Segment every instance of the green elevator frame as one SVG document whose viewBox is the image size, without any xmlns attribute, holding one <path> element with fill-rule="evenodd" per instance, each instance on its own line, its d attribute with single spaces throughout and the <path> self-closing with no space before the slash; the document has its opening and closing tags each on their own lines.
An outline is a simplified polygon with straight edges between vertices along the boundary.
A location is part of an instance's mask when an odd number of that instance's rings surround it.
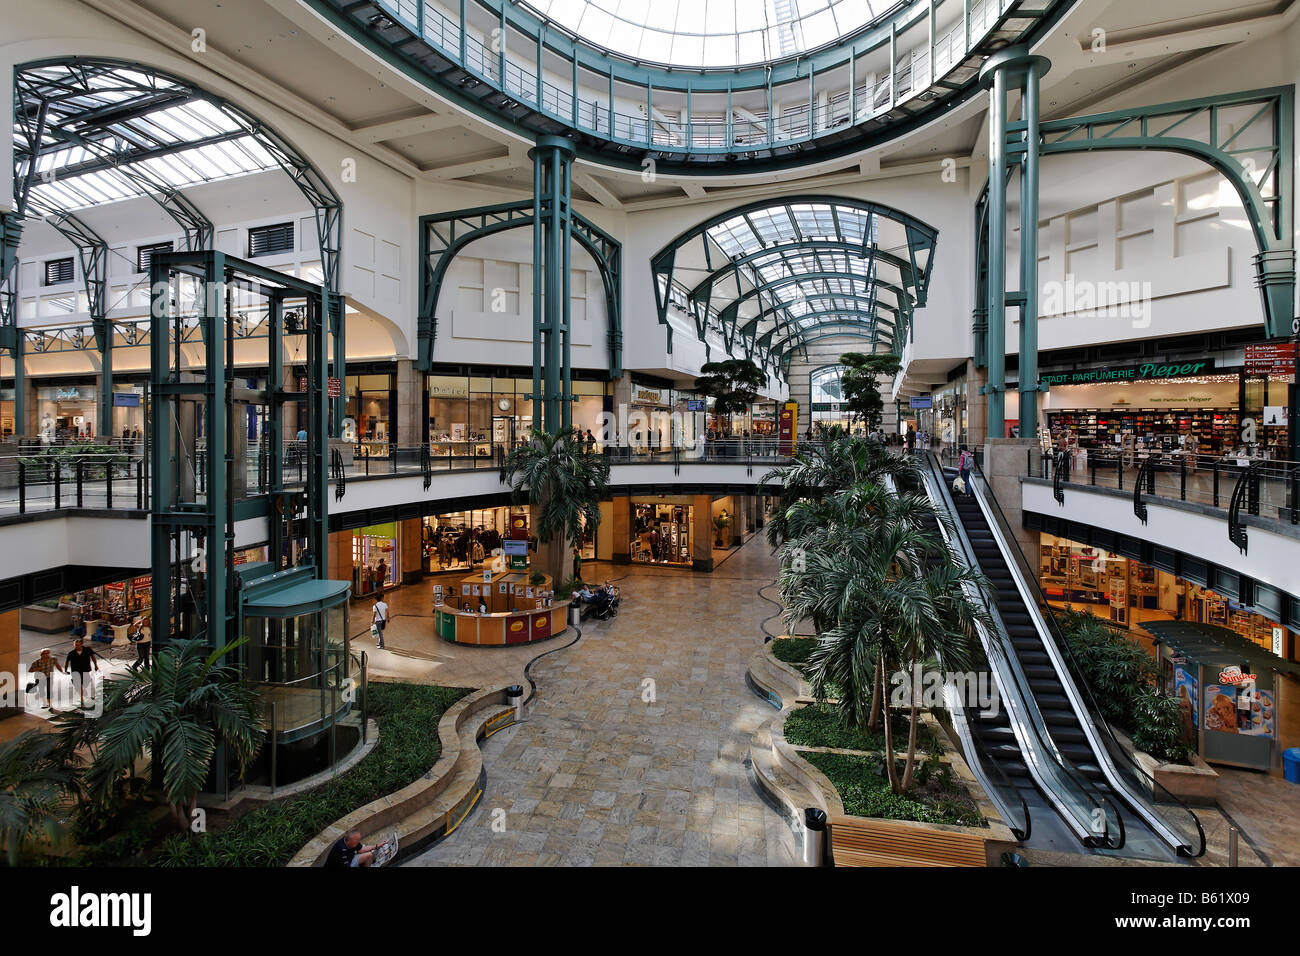
<svg viewBox="0 0 1300 956">
<path fill-rule="evenodd" d="M 328 545 L 328 452 L 329 446 L 327 288 L 215 251 L 157 253 L 151 264 L 151 395 L 153 412 L 149 424 L 153 461 L 151 473 L 151 558 L 155 641 L 166 642 L 172 635 L 172 585 L 185 575 L 178 562 L 190 558 L 180 550 L 180 534 L 202 535 L 206 565 L 201 593 L 202 634 L 214 649 L 235 637 L 238 614 L 233 557 L 236 521 L 263 519 L 267 524 L 273 570 L 281 570 L 283 540 L 296 522 L 303 531 L 311 561 L 299 562 L 323 579 Z M 255 392 L 236 385 L 233 365 L 234 323 L 228 321 L 230 291 L 241 287 L 265 298 L 268 310 L 267 389 Z M 233 499 L 232 402 L 242 399 L 264 404 L 268 486 L 265 493 Z M 207 445 L 204 501 L 181 500 L 184 450 L 177 447 L 175 408 L 182 400 L 203 400 L 202 423 Z M 203 307 L 197 321 L 205 348 L 202 380 L 194 381 L 182 372 L 180 323 L 171 306 L 174 276 L 187 275 L 198 281 Z M 289 391 L 282 382 L 284 300 L 305 301 L 307 391 Z M 282 459 L 284 404 L 304 401 L 307 411 L 306 484 L 302 493 L 285 488 Z M 300 506 L 305 506 L 305 518 L 297 519 Z"/>
</svg>

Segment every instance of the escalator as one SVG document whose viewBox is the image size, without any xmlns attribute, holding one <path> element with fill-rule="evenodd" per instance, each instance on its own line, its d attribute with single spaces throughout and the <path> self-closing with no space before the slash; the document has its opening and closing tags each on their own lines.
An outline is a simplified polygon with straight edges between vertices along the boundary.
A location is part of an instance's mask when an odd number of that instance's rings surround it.
<svg viewBox="0 0 1300 956">
<path fill-rule="evenodd" d="M 1008 690 L 1021 692 L 1025 712 L 1040 719 L 1048 751 L 1059 757 L 1066 780 L 1089 792 L 1095 804 L 1092 837 L 1080 841 L 1089 848 L 1138 858 L 1167 860 L 1179 856 L 1198 856 L 1204 852 L 1204 835 L 1194 814 L 1145 775 L 1102 720 L 1085 685 L 1076 685 L 1066 663 L 1069 651 L 1056 626 L 1055 618 L 981 474 L 973 475 L 971 495 L 952 495 L 949 490 L 956 470 L 940 468 L 938 461 L 929 455 L 927 483 L 933 500 L 953 516 L 965 559 L 974 561 L 991 585 L 989 608 L 999 625 L 988 656 L 1005 655 L 1009 671 L 1018 678 Z M 1022 734 L 1017 734 L 1015 700 L 993 719 L 976 712 L 966 714 L 974 747 L 1022 788 L 1038 790 L 1026 799 L 1046 798 L 1061 817 L 1061 801 L 1029 773 L 1032 755 L 1026 756 Z M 1075 815 L 1078 792 L 1067 798 L 1065 810 Z M 1163 801 L 1158 809 L 1150 797 L 1153 792 Z"/>
<path fill-rule="evenodd" d="M 1117 849 L 1125 843 L 1124 823 L 1117 807 L 1096 791 L 1059 751 L 1049 734 L 1047 722 L 1016 655 L 1008 653 L 999 608 L 970 585 L 969 594 L 973 601 L 986 605 L 994 626 L 993 633 L 980 626 L 981 646 L 973 651 L 964 691 L 949 680 L 944 700 L 968 764 L 1002 815 L 1026 845 L 1069 852 L 1078 848 Z M 963 564 L 976 564 L 974 549 L 960 522 L 933 522 L 932 528 Z M 940 515 L 954 512 L 936 463 L 932 474 L 924 475 L 924 487 L 900 490 L 920 492 L 930 498 Z M 984 707 L 971 698 L 971 687 L 992 688 L 996 693 L 993 707 Z M 1023 827 L 1016 825 L 1022 814 L 1026 818 Z"/>
</svg>

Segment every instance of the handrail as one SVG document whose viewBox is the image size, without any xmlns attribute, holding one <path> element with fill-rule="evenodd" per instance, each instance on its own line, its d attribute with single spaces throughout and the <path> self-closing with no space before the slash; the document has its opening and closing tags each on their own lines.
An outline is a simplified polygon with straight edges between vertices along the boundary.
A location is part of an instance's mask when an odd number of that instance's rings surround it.
<svg viewBox="0 0 1300 956">
<path fill-rule="evenodd" d="M 1170 792 L 1138 764 L 1130 751 L 1120 743 L 1097 703 L 1070 646 L 1031 566 L 1013 535 L 1004 530 L 1011 527 L 994 495 L 986 477 L 978 467 L 972 472 L 978 499 L 992 525 L 996 522 L 1002 531 L 997 537 L 1028 609 L 1040 624 L 1044 647 L 1068 696 L 1075 705 L 1077 715 L 1109 784 L 1139 816 L 1181 856 L 1197 858 L 1204 854 L 1206 845 L 1204 829 L 1195 813 L 1179 798 Z M 1159 802 L 1182 810 L 1190 819 L 1195 832 L 1179 833 L 1143 796 L 1143 791 L 1161 795 Z"/>
<path fill-rule="evenodd" d="M 1249 536 L 1240 518 L 1242 506 L 1246 507 L 1248 513 L 1255 515 L 1259 514 L 1258 497 L 1258 463 L 1252 462 L 1238 478 L 1232 493 L 1228 513 L 1228 533 L 1230 541 L 1237 546 L 1243 554 L 1247 552 Z"/>
<path fill-rule="evenodd" d="M 1122 847 L 1125 841 L 1124 821 L 1113 804 L 1080 776 L 1056 746 L 1017 658 L 1007 653 L 1004 642 L 980 627 L 981 641 L 991 673 L 1008 708 L 1008 719 L 1031 776 L 1077 838 L 1087 846 Z M 946 514 L 956 515 L 956 508 L 937 457 L 932 452 L 925 454 L 928 494 Z M 970 566 L 979 568 L 973 547 L 960 521 L 952 521 L 953 538 L 940 521 L 940 532 L 954 553 Z M 979 593 L 978 597 L 995 623 L 1000 634 L 1007 635 L 1007 629 L 995 603 L 987 593 Z M 1111 804 L 1109 813 L 1103 804 Z"/>
<path fill-rule="evenodd" d="M 1055 456 L 1053 464 L 1053 495 L 1058 504 L 1064 504 L 1064 482 L 1068 480 L 1067 476 L 1069 465 L 1068 452 L 1062 451 Z"/>
<path fill-rule="evenodd" d="M 1148 511 L 1146 503 L 1141 499 L 1144 490 L 1153 495 L 1155 491 L 1155 459 L 1147 458 L 1140 467 L 1134 482 L 1133 497 L 1133 508 L 1135 516 L 1145 525 L 1148 520 Z"/>
</svg>

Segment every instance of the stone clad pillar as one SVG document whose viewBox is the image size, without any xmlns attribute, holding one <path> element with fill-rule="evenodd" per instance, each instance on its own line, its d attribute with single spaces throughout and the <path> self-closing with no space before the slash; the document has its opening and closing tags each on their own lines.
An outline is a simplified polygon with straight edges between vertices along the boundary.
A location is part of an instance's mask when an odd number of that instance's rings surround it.
<svg viewBox="0 0 1300 956">
<path fill-rule="evenodd" d="M 329 579 L 352 582 L 353 578 L 353 535 L 351 530 L 330 533 L 327 560 L 327 575 Z"/>
<path fill-rule="evenodd" d="M 987 478 L 999 505 L 1031 567 L 1035 566 L 1039 539 L 1038 533 L 1024 530 L 1023 521 L 1021 478 L 1026 477 L 1030 450 L 1038 447 L 1038 440 L 1019 438 L 1013 439 L 993 437 L 987 440 L 984 446 L 983 472 Z"/>
<path fill-rule="evenodd" d="M 396 364 L 396 397 L 397 407 L 392 414 L 396 423 L 395 438 L 397 445 L 402 448 L 409 448 L 422 444 L 424 440 L 423 419 L 427 413 L 424 409 L 423 378 L 411 360 L 398 360 Z"/>
<path fill-rule="evenodd" d="M 713 546 L 714 530 L 712 524 L 712 499 L 710 495 L 695 495 L 693 499 L 692 546 L 693 570 L 711 572 L 714 566 L 712 550 Z"/>
<path fill-rule="evenodd" d="M 400 524 L 399 541 L 400 580 L 402 584 L 416 583 L 423 578 L 422 547 L 422 520 L 417 518 L 403 520 Z"/>
<path fill-rule="evenodd" d="M 20 660 L 19 623 L 20 609 L 0 613 L 0 675 L 6 675 L 16 683 L 9 690 L 16 695 L 16 699 L 21 701 L 25 688 L 17 685 Z M 4 702 L 0 700 L 0 718 L 17 715 L 22 712 L 21 706 L 4 706 Z M 0 681 L 6 680 L 0 676 Z"/>
<path fill-rule="evenodd" d="M 630 498 L 626 495 L 612 497 L 611 502 L 612 539 L 611 558 L 615 564 L 628 564 L 631 560 L 630 550 L 631 516 Z"/>
</svg>

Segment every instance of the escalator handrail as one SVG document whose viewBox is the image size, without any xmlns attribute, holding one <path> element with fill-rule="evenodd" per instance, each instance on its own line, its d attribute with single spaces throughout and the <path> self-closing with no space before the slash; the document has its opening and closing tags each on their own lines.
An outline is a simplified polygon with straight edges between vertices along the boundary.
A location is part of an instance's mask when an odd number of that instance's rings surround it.
<svg viewBox="0 0 1300 956">
<path fill-rule="evenodd" d="M 1051 735 L 1017 658 L 1008 652 L 1009 632 L 991 595 L 976 591 L 976 595 L 994 620 L 1001 635 L 1007 635 L 1006 643 L 979 628 L 990 668 L 1008 708 L 1008 721 L 1018 742 L 1028 770 L 1042 792 L 1057 809 L 1058 814 L 1085 845 L 1099 844 L 1115 850 L 1125 843 L 1125 829 L 1122 816 L 1112 802 L 1081 776 L 1060 751 Z M 953 528 L 959 540 L 952 540 L 940 522 L 940 531 L 948 545 L 969 565 L 978 568 L 979 564 L 972 545 L 960 520 L 940 463 L 932 452 L 925 457 L 931 486 L 927 491 L 941 511 L 954 516 Z M 1086 825 L 1071 809 L 1076 803 L 1091 808 Z M 1075 800 L 1066 800 L 1057 788 L 1067 784 Z M 1100 811 L 1104 829 L 1099 831 L 1095 825 L 1096 811 Z"/>
<path fill-rule="evenodd" d="M 1032 617 L 1040 624 L 1044 647 L 1072 704 L 1109 784 L 1142 819 L 1181 855 L 1196 858 L 1204 854 L 1206 847 L 1204 829 L 1194 811 L 1140 767 L 1130 752 L 1120 744 L 1102 713 L 1086 681 L 1074 679 L 1073 675 L 1082 673 L 1038 580 L 1014 536 L 1005 530 L 1011 527 L 981 469 L 976 465 L 971 474 L 979 477 L 972 487 L 992 529 L 997 524 L 995 536 Z M 1155 792 L 1163 792 L 1165 799 L 1185 811 L 1196 827 L 1196 840 L 1191 844 L 1163 818 L 1120 772 L 1115 757 L 1121 758 L 1125 767 Z M 1067 656 L 1073 669 L 1066 664 Z"/>
</svg>

